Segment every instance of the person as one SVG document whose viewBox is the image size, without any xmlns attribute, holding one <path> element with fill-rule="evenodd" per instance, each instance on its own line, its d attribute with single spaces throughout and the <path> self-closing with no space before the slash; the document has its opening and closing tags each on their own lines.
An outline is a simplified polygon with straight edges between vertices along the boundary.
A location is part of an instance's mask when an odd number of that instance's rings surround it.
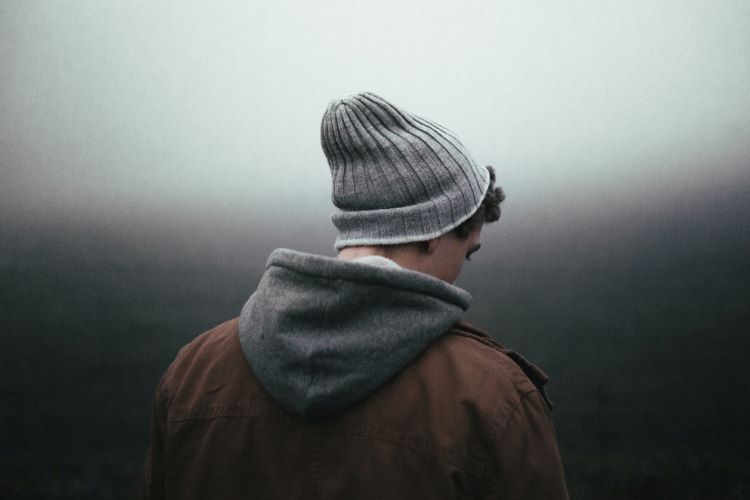
<svg viewBox="0 0 750 500">
<path fill-rule="evenodd" d="M 494 169 L 478 165 L 454 133 L 435 122 L 411 113 L 374 94 L 365 92 L 331 101 L 321 122 L 321 143 L 332 174 L 336 258 L 283 249 L 272 251 L 260 283 L 237 317 L 206 332 L 181 349 L 159 383 L 154 402 L 150 443 L 142 480 L 141 498 L 377 499 L 504 498 L 562 499 L 569 496 L 544 388 L 547 376 L 517 353 L 503 348 L 484 332 L 461 319 L 471 300 L 469 293 L 453 284 L 466 260 L 479 249 L 482 226 L 499 219 L 504 193 L 495 183 Z"/>
</svg>

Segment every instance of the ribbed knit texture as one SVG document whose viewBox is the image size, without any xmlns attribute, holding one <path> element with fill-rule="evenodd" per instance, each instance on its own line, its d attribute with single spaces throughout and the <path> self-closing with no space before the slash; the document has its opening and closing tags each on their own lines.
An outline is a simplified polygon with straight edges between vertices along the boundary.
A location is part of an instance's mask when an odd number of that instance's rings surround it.
<svg viewBox="0 0 750 500">
<path fill-rule="evenodd" d="M 357 245 L 385 245 L 427 240 L 448 232 L 470 217 L 481 204 L 490 182 L 489 171 L 475 161 L 454 133 L 436 123 L 408 112 L 372 93 L 365 92 L 331 101 L 321 121 L 321 143 L 331 171 L 333 187 L 332 199 L 336 209 L 331 219 L 339 232 L 335 245 L 337 249 Z"/>
</svg>

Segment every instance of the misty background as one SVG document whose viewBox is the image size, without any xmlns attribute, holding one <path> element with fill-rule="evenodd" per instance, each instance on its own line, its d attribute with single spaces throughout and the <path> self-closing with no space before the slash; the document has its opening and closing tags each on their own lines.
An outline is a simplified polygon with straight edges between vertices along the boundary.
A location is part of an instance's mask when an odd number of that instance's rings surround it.
<svg viewBox="0 0 750 500">
<path fill-rule="evenodd" d="M 741 1 L 583 2 L 398 1 L 258 2 L 129 2 L 0 0 L 0 471 L 0 496 L 7 498 L 132 498 L 145 452 L 150 405 L 156 383 L 181 346 L 213 325 L 237 315 L 256 285 L 271 249 L 282 247 L 334 256 L 329 171 L 319 143 L 319 122 L 329 100 L 368 89 L 456 131 L 477 160 L 494 166 L 507 196 L 500 221 L 484 228 L 482 246 L 457 283 L 475 296 L 468 318 L 543 368 L 552 378 L 548 389 L 573 498 L 747 498 L 750 494 L 750 385 L 746 363 L 750 350 L 750 5 Z"/>
</svg>

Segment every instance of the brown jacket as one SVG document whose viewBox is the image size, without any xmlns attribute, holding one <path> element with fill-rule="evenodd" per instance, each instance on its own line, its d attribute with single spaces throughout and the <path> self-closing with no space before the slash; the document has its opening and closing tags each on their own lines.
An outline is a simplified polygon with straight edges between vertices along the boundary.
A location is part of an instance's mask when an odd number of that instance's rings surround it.
<svg viewBox="0 0 750 500">
<path fill-rule="evenodd" d="M 260 499 L 437 499 L 442 498 L 567 499 L 564 476 L 548 406 L 542 388 L 547 376 L 513 351 L 505 350 L 481 331 L 461 321 L 367 399 L 332 417 L 307 421 L 284 411 L 258 382 L 241 349 L 238 333 L 238 322 L 235 318 L 205 333 L 183 348 L 165 373 L 157 389 L 152 418 L 151 442 L 143 475 L 142 498 L 203 499 L 255 498 Z"/>
</svg>

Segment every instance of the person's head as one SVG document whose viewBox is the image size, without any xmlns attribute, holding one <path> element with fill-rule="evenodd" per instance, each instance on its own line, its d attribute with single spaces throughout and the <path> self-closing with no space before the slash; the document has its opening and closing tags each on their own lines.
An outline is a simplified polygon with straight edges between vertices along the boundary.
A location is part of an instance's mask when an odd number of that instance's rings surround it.
<svg viewBox="0 0 750 500">
<path fill-rule="evenodd" d="M 353 259 L 363 255 L 379 255 L 394 260 L 403 267 L 428 274 L 450 283 L 454 282 L 461 272 L 464 262 L 470 260 L 471 255 L 481 248 L 481 231 L 484 224 L 496 221 L 500 218 L 501 212 L 500 204 L 505 198 L 503 190 L 495 185 L 495 173 L 493 167 L 487 166 L 491 176 L 490 184 L 478 209 L 465 221 L 453 229 L 435 238 L 422 241 L 392 245 L 350 246 L 342 248 L 339 255 L 343 258 Z"/>
<path fill-rule="evenodd" d="M 495 174 L 493 168 L 479 166 L 453 132 L 427 119 L 414 115 L 371 93 L 361 93 L 330 102 L 321 124 L 321 142 L 331 169 L 333 188 L 332 198 L 337 210 L 332 217 L 339 232 L 335 245 L 342 258 L 355 258 L 361 255 L 377 254 L 393 259 L 402 266 L 432 275 L 451 283 L 457 278 L 465 259 L 479 248 L 482 225 L 499 219 L 504 193 L 495 184 Z"/>
</svg>

